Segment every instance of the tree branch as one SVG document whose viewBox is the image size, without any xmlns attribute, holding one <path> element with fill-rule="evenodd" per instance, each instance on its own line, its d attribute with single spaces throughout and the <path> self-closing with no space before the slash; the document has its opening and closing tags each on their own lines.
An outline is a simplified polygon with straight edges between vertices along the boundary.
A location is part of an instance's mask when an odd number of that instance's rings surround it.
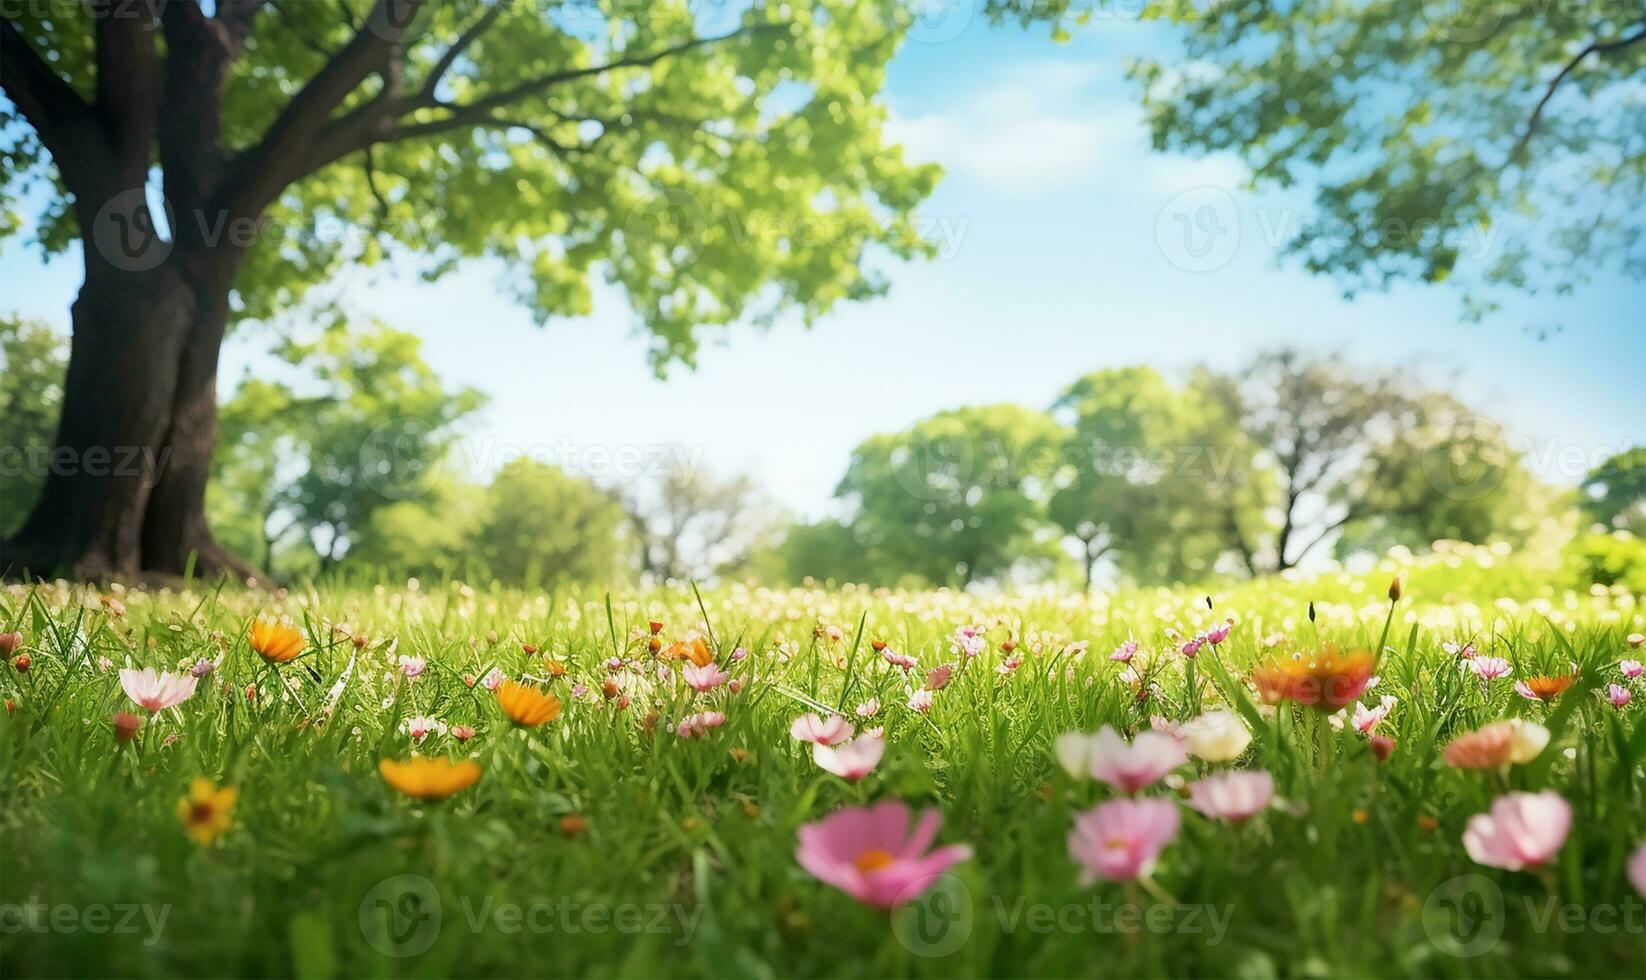
<svg viewBox="0 0 1646 980">
<path fill-rule="evenodd" d="M 94 5 L 96 77 L 96 102 L 94 107 L 106 124 L 115 158 L 117 190 L 140 186 L 146 181 L 150 150 L 157 122 L 157 101 L 155 97 L 156 58 L 154 25 L 135 15 L 138 11 L 104 2 Z"/>
<path fill-rule="evenodd" d="M 52 157 L 69 191 L 79 199 L 88 188 L 93 175 L 106 163 L 107 146 L 97 131 L 91 107 L 30 46 L 14 22 L 7 20 L 0 23 L 0 88 L 15 105 Z"/>
<path fill-rule="evenodd" d="M 483 33 L 491 27 L 496 20 L 510 5 L 510 0 L 496 0 L 442 55 L 430 71 L 419 96 L 426 101 L 436 99 L 436 90 L 441 80 L 467 48 Z"/>
<path fill-rule="evenodd" d="M 1537 130 L 1547 106 L 1566 79 L 1592 54 L 1604 54 L 1619 50 L 1646 40 L 1646 26 L 1642 26 L 1636 33 L 1605 42 L 1597 40 L 1590 43 L 1567 62 L 1550 82 L 1531 113 L 1524 131 L 1512 148 L 1505 161 L 1505 165 L 1517 162 L 1522 158 Z"/>
</svg>

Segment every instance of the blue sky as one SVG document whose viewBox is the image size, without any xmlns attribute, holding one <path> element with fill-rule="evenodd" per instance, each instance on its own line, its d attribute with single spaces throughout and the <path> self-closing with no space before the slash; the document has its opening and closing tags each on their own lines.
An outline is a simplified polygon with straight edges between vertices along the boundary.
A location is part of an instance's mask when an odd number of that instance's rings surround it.
<svg viewBox="0 0 1646 980">
<path fill-rule="evenodd" d="M 698 370 L 655 380 L 621 295 L 598 292 L 594 316 L 537 326 L 502 296 L 495 267 L 469 266 L 432 285 L 381 271 L 351 274 L 343 286 L 350 307 L 423 336 L 426 354 L 447 380 L 485 390 L 492 403 L 468 429 L 462 456 L 483 475 L 522 451 L 616 480 L 603 454 L 629 446 L 654 456 L 673 443 L 713 471 L 752 471 L 779 503 L 804 516 L 823 514 L 852 447 L 864 437 L 961 404 L 1012 401 L 1043 407 L 1081 373 L 1108 366 L 1147 362 L 1173 372 L 1203 362 L 1231 368 L 1263 346 L 1286 342 L 1342 352 L 1367 364 L 1411 365 L 1508 427 L 1545 477 L 1570 483 L 1616 447 L 1646 440 L 1646 412 L 1639 391 L 1646 355 L 1640 284 L 1604 278 L 1565 300 L 1518 297 L 1485 324 L 1461 323 L 1453 289 L 1406 286 L 1345 302 L 1337 285 L 1280 261 L 1274 228 L 1307 217 L 1307 204 L 1246 193 L 1234 161 L 1163 156 L 1148 151 L 1134 90 L 1122 75 L 1127 56 L 1162 48 L 1160 29 L 1123 21 L 1102 21 L 1059 46 L 1041 30 L 995 29 L 965 15 L 924 28 L 892 63 L 886 95 L 894 131 L 915 157 L 944 163 L 948 174 L 922 212 L 922 225 L 940 245 L 937 260 L 890 267 L 893 289 L 884 300 L 839 308 L 809 331 L 791 321 L 767 331 L 736 327 L 704 350 Z M 33 250 L 12 239 L 0 253 L 4 306 L 63 326 L 80 277 L 77 255 L 42 266 Z M 246 370 L 259 370 L 266 332 L 230 340 L 220 385 L 226 392 Z M 1547 338 L 1526 328 L 1550 323 L 1565 329 Z"/>
</svg>

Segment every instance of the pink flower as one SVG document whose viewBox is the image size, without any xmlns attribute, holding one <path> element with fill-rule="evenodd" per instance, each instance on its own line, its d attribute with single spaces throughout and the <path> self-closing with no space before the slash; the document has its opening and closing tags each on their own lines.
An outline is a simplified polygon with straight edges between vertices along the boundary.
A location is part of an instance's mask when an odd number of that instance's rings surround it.
<svg viewBox="0 0 1646 980">
<path fill-rule="evenodd" d="M 571 689 L 571 696 L 576 699 L 581 699 L 588 695 L 590 689 L 585 683 L 579 682 L 573 685 Z"/>
<path fill-rule="evenodd" d="M 1511 672 L 1511 665 L 1507 659 L 1499 657 L 1475 657 L 1467 660 L 1467 667 L 1481 679 L 1486 682 L 1506 676 Z"/>
<path fill-rule="evenodd" d="M 1561 848 L 1570 830 L 1572 815 L 1570 805 L 1553 790 L 1539 793 L 1511 792 L 1494 801 L 1489 812 L 1469 817 L 1463 837 L 1464 848 L 1474 861 L 1491 867 L 1515 871 L 1544 864 Z"/>
<path fill-rule="evenodd" d="M 1629 880 L 1637 891 L 1646 897 L 1646 843 L 1643 843 L 1630 857 L 1627 864 L 1627 872 Z"/>
<path fill-rule="evenodd" d="M 695 691 L 701 693 L 709 691 L 728 680 L 730 675 L 712 662 L 701 667 L 687 660 L 681 667 L 682 675 L 689 686 Z"/>
<path fill-rule="evenodd" d="M 918 663 L 911 657 L 897 653 L 889 648 L 881 651 L 881 655 L 887 662 L 904 670 L 909 671 L 918 669 Z"/>
<path fill-rule="evenodd" d="M 398 667 L 407 679 L 414 679 L 424 673 L 427 665 L 425 658 L 403 655 L 398 658 Z"/>
<path fill-rule="evenodd" d="M 933 703 L 933 693 L 927 689 L 920 689 L 911 693 L 906 705 L 912 710 L 924 713 L 929 711 Z"/>
<path fill-rule="evenodd" d="M 887 800 L 870 807 L 851 807 L 837 811 L 820 821 L 799 827 L 796 860 L 815 877 L 842 890 L 864 904 L 890 909 L 917 897 L 928 888 L 934 879 L 954 864 L 971 856 L 971 849 L 965 845 L 952 845 L 929 851 L 943 819 L 937 810 L 926 810 L 911 828 L 911 809 L 901 801 Z"/>
<path fill-rule="evenodd" d="M 943 689 L 949 683 L 954 668 L 949 664 L 943 664 L 929 672 L 927 676 L 926 686 L 929 691 L 936 691 Z"/>
<path fill-rule="evenodd" d="M 875 716 L 880 711 L 880 704 L 877 698 L 871 698 L 868 700 L 858 705 L 855 710 L 858 717 L 867 719 Z"/>
<path fill-rule="evenodd" d="M 1179 828 L 1180 816 L 1174 803 L 1158 798 L 1109 800 L 1077 815 L 1067 840 L 1071 857 L 1081 865 L 1081 885 L 1089 885 L 1099 877 L 1111 880 L 1124 880 L 1147 876 L 1151 872 L 1160 853 L 1175 836 Z"/>
<path fill-rule="evenodd" d="M 195 692 L 198 678 L 192 676 L 174 675 L 168 672 L 158 673 L 152 668 L 137 670 L 127 668 L 119 670 L 119 678 L 123 690 L 134 702 L 148 710 L 151 714 L 177 705 L 189 699 Z"/>
<path fill-rule="evenodd" d="M 1607 689 L 1607 700 L 1616 708 L 1621 709 L 1627 706 L 1632 700 L 1632 692 L 1625 686 L 1614 684 L 1610 684 Z"/>
<path fill-rule="evenodd" d="M 1125 664 L 1130 662 L 1137 652 L 1138 644 L 1135 639 L 1129 639 L 1111 652 L 1109 660 Z"/>
<path fill-rule="evenodd" d="M 1475 646 L 1471 643 L 1465 643 L 1461 644 L 1449 641 L 1442 642 L 1442 649 L 1446 652 L 1462 659 L 1468 659 L 1474 657 L 1476 653 Z"/>
<path fill-rule="evenodd" d="M 481 679 L 480 683 L 489 691 L 495 691 L 505 678 L 500 669 L 494 667 Z"/>
<path fill-rule="evenodd" d="M 1384 695 L 1377 707 L 1369 707 L 1357 703 L 1352 716 L 1351 722 L 1355 729 L 1364 734 L 1372 733 L 1398 701 L 1397 697 L 1390 695 Z"/>
<path fill-rule="evenodd" d="M 796 719 L 791 725 L 791 736 L 800 741 L 823 745 L 833 745 L 842 743 L 850 739 L 854 732 L 854 727 L 839 715 L 830 714 L 826 720 L 813 713 L 808 713 Z"/>
<path fill-rule="evenodd" d="M 710 711 L 689 715 L 676 724 L 676 734 L 682 738 L 690 738 L 703 735 L 710 729 L 717 728 L 723 725 L 727 717 L 721 712 Z"/>
<path fill-rule="evenodd" d="M 983 652 L 987 644 L 982 628 L 975 626 L 961 626 L 956 629 L 950 641 L 951 650 L 968 658 L 974 658 Z"/>
<path fill-rule="evenodd" d="M 1172 735 L 1154 730 L 1140 732 L 1130 744 L 1126 743 L 1112 726 L 1104 726 L 1096 735 L 1091 737 L 1089 750 L 1091 775 L 1125 793 L 1134 793 L 1152 784 L 1187 761 L 1186 748 Z"/>
<path fill-rule="evenodd" d="M 1180 647 L 1180 653 L 1185 657 L 1191 659 L 1196 658 L 1203 645 L 1207 642 L 1208 638 L 1207 634 L 1201 633 L 1185 642 Z"/>
<path fill-rule="evenodd" d="M 1631 659 L 1622 661 L 1619 664 L 1620 671 L 1625 679 L 1634 679 L 1640 677 L 1646 670 L 1641 661 Z"/>
<path fill-rule="evenodd" d="M 742 647 L 736 647 L 731 654 L 731 659 L 735 662 L 739 662 L 745 660 L 749 655 L 748 649 Z"/>
<path fill-rule="evenodd" d="M 473 727 L 461 724 L 452 727 L 450 734 L 460 742 L 465 742 L 474 737 L 477 732 Z"/>
<path fill-rule="evenodd" d="M 402 721 L 401 730 L 415 740 L 421 740 L 431 733 L 445 734 L 447 728 L 446 724 L 433 717 L 423 716 L 411 716 Z"/>
<path fill-rule="evenodd" d="M 1209 818 L 1240 822 L 1261 811 L 1269 804 L 1274 792 L 1274 780 L 1267 771 L 1232 771 L 1216 774 L 1189 784 L 1189 805 Z"/>
<path fill-rule="evenodd" d="M 876 767 L 883 756 L 885 745 L 883 737 L 866 735 L 837 746 L 814 744 L 812 752 L 814 760 L 819 767 L 851 782 L 859 781 Z"/>
<path fill-rule="evenodd" d="M 212 661 L 202 658 L 189 668 L 190 675 L 196 678 L 206 677 L 215 669 L 215 665 Z"/>
<path fill-rule="evenodd" d="M 1010 674 L 1023 664 L 1024 658 L 1022 654 L 1018 652 L 1014 652 L 1003 660 L 997 667 L 997 672 L 1003 674 Z"/>
<path fill-rule="evenodd" d="M 1214 646 L 1224 642 L 1230 634 L 1234 626 L 1232 619 L 1208 631 L 1205 635 L 1206 640 Z"/>
</svg>

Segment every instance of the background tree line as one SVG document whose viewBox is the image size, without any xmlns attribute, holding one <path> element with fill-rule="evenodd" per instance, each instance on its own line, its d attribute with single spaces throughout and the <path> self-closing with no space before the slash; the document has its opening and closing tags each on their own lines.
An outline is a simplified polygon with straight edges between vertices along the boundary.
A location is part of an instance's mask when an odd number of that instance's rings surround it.
<svg viewBox="0 0 1646 980">
<path fill-rule="evenodd" d="M 832 518 L 790 524 L 748 476 L 715 474 L 682 452 L 638 480 L 594 480 L 572 475 L 545 460 L 518 458 L 485 475 L 461 455 L 461 428 L 485 403 L 480 392 L 445 385 L 421 356 L 418 338 L 378 322 L 356 327 L 331 314 L 302 337 L 284 337 L 273 348 L 276 369 L 242 379 L 222 408 L 223 434 L 213 459 L 208 509 L 222 540 L 279 580 L 327 575 L 457 577 L 550 587 L 560 583 L 734 577 L 786 583 L 811 578 L 890 584 L 946 584 L 1054 578 L 1075 582 L 1162 582 L 1282 572 L 1314 557 L 1424 547 L 1439 539 L 1518 544 L 1574 508 L 1600 533 L 1584 537 L 1579 558 L 1589 580 L 1608 583 L 1646 576 L 1637 535 L 1646 530 L 1646 448 L 1620 453 L 1595 468 L 1574 492 L 1540 483 L 1494 422 L 1414 378 L 1284 350 L 1264 354 L 1233 372 L 1196 369 L 1175 382 L 1148 366 L 1105 369 L 1077 378 L 1045 409 L 1008 404 L 962 407 L 862 441 L 847 462 Z M 17 526 L 43 484 L 60 398 L 67 346 L 59 334 L 38 323 L 0 317 L 0 411 L 5 419 L 0 531 Z"/>
</svg>

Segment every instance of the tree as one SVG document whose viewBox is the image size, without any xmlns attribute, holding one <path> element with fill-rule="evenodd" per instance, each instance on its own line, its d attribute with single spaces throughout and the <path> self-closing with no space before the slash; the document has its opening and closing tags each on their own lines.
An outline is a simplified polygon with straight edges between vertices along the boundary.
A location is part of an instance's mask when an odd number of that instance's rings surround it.
<svg viewBox="0 0 1646 980">
<path fill-rule="evenodd" d="M 1046 535 L 1045 500 L 1061 467 L 1066 431 L 1046 414 L 1011 404 L 955 409 L 918 422 L 906 432 L 875 436 L 859 445 L 836 492 L 852 506 L 851 529 L 879 566 L 917 574 L 934 583 L 968 583 L 1001 575 L 1020 560 L 1049 560 L 1055 543 Z"/>
<path fill-rule="evenodd" d="M 1101 370 L 1075 381 L 1056 402 L 1053 410 L 1072 414 L 1068 478 L 1050 498 L 1048 516 L 1080 544 L 1088 590 L 1100 562 L 1106 559 L 1136 580 L 1171 581 L 1211 571 L 1228 545 L 1219 523 L 1224 507 L 1246 503 L 1241 519 L 1248 524 L 1260 520 L 1244 484 L 1255 448 L 1236 425 L 1218 424 L 1223 407 L 1200 388 L 1174 389 L 1152 368 L 1138 367 Z"/>
<path fill-rule="evenodd" d="M 708 578 L 736 568 L 771 536 L 778 521 L 750 478 L 742 474 L 723 480 L 677 455 L 656 481 L 654 498 L 648 502 L 632 496 L 624 502 L 638 540 L 642 573 L 660 581 Z"/>
<path fill-rule="evenodd" d="M 933 188 L 938 168 L 909 166 L 883 136 L 885 112 L 874 100 L 912 13 L 890 2 L 755 3 L 713 25 L 688 3 L 564 7 L 501 1 L 345 0 L 325 4 L 240 0 L 151 4 L 96 0 L 86 5 L 6 4 L 0 31 L 0 182 L 10 200 L 45 199 L 36 240 L 47 254 L 79 246 L 86 277 L 72 310 L 73 342 L 56 445 L 75 458 L 121 446 L 167 460 L 122 477 L 56 471 L 24 525 L 3 543 L 1 566 L 95 576 L 180 571 L 193 554 L 204 571 L 252 571 L 211 536 L 203 503 L 217 423 L 215 385 L 219 348 L 231 318 L 267 318 L 346 263 L 398 255 L 436 277 L 467 257 L 500 258 L 511 271 L 508 285 L 541 319 L 590 311 L 590 277 L 597 272 L 624 290 L 654 342 L 655 366 L 692 361 L 700 329 L 797 310 L 808 322 L 838 301 L 868 298 L 887 287 L 862 261 L 877 246 L 904 258 L 931 251 L 912 230 L 911 211 Z"/>
<path fill-rule="evenodd" d="M 1614 530 L 1626 530 L 1639 537 L 1646 537 L 1646 447 L 1637 446 L 1614 455 L 1592 470 L 1583 481 L 1580 498 L 1584 511 L 1591 520 Z"/>
<path fill-rule="evenodd" d="M 419 337 L 379 324 L 353 331 L 338 317 L 312 340 L 285 340 L 274 353 L 297 370 L 304 381 L 292 384 L 262 378 L 246 378 L 223 413 L 224 438 L 217 452 L 215 478 L 222 493 L 213 492 L 214 514 L 236 526 L 256 527 L 266 571 L 278 542 L 298 539 L 319 552 L 318 571 L 330 570 L 368 528 L 380 508 L 430 494 L 433 472 L 446 458 L 458 422 L 481 406 L 483 399 L 475 389 L 447 389 L 421 356 Z"/>
<path fill-rule="evenodd" d="M 34 503 L 51 465 L 50 451 L 62 397 L 62 387 L 67 358 L 67 345 L 61 336 L 42 323 L 11 316 L 0 316 L 0 420 L 0 476 L 3 480 L 3 490 L 0 494 L 0 536 L 15 530 Z"/>
<path fill-rule="evenodd" d="M 1638 216 L 1646 202 L 1646 155 L 1639 140 L 1646 118 L 1638 80 L 1646 61 L 1646 12 L 1639 3 L 1528 3 L 1437 0 L 1370 0 L 1353 3 L 1280 3 L 1273 0 L 1164 0 L 1142 7 L 1145 19 L 1173 20 L 1183 48 L 1168 58 L 1142 60 L 1134 69 L 1156 150 L 1239 154 L 1260 187 L 1313 184 L 1317 217 L 1280 227 L 1287 249 L 1311 271 L 1338 275 L 1349 291 L 1402 278 L 1467 283 L 1466 309 L 1475 316 L 1493 309 L 1492 287 L 1566 291 L 1600 271 L 1615 268 L 1636 279 L 1646 274 Z M 995 16 L 1061 22 L 1090 10 L 1090 4 L 1065 0 L 990 0 Z"/>
<path fill-rule="evenodd" d="M 473 547 L 492 575 L 508 583 L 548 589 L 569 582 L 617 582 L 631 565 L 634 545 L 623 536 L 628 517 L 616 500 L 589 481 L 569 476 L 553 466 L 521 458 L 502 468 L 486 492 L 483 517 L 473 536 Z"/>
</svg>

